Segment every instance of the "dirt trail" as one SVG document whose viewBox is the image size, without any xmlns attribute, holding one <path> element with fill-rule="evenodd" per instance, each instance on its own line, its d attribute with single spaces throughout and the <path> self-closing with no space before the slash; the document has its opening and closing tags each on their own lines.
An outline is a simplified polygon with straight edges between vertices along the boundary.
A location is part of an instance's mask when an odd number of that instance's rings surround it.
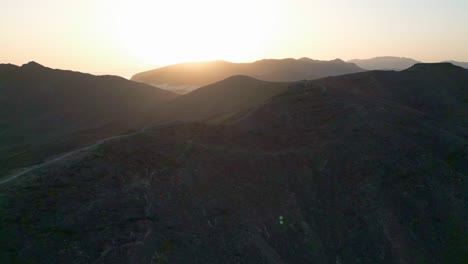
<svg viewBox="0 0 468 264">
<path fill-rule="evenodd" d="M 81 152 L 87 151 L 94 148 L 99 146 L 107 142 L 117 139 L 129 137 L 139 134 L 144 133 L 147 129 L 156 127 L 166 125 L 173 123 L 173 121 L 165 121 L 154 125 L 149 126 L 149 125 L 131 134 L 126 134 L 103 139 L 93 144 L 73 151 L 60 155 L 60 156 L 40 164 L 34 165 L 12 175 L 6 177 L 0 181 L 0 186 L 10 182 L 33 171 L 44 167 L 49 165 L 60 161 L 68 157 L 72 156 Z"/>
</svg>

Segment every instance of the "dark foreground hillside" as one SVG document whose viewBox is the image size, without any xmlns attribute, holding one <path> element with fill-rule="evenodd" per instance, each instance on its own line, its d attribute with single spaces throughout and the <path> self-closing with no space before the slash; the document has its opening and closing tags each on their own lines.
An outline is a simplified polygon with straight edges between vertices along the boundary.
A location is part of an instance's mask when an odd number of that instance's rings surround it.
<svg viewBox="0 0 468 264">
<path fill-rule="evenodd" d="M 60 153 L 94 142 L 99 139 L 127 132 L 140 127 L 142 114 L 167 100 L 174 98 L 175 94 L 150 86 L 134 82 L 115 76 L 97 76 L 69 71 L 51 69 L 33 62 L 20 66 L 0 64 L 0 178 L 12 170 L 22 167 L 30 166 Z"/>
<path fill-rule="evenodd" d="M 114 140 L 0 186 L 0 263 L 323 263 L 465 263 L 468 258 L 467 157 L 467 97 L 468 71 L 448 64 L 418 65 L 405 72 L 370 72 L 294 84 L 259 108 L 228 124 L 209 125 L 200 123 L 166 122 L 133 136 Z"/>
</svg>

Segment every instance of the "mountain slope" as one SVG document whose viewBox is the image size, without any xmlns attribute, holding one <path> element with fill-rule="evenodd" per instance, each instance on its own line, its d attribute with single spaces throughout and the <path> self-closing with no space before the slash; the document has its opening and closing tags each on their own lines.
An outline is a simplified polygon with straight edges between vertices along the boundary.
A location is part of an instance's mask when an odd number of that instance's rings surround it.
<svg viewBox="0 0 468 264">
<path fill-rule="evenodd" d="M 342 89 L 348 89 L 354 93 L 361 95 L 372 96 L 392 101 L 419 111 L 438 122 L 440 126 L 465 138 L 468 136 L 468 124 L 466 118 L 468 111 L 466 107 L 467 89 L 468 85 L 467 76 L 467 70 L 449 63 L 419 63 L 401 72 L 391 72 L 379 71 L 350 75 L 341 76 L 336 78 L 327 78 L 319 81 L 328 86 L 339 87 Z"/>
<path fill-rule="evenodd" d="M 129 81 L 119 77 L 111 76 L 96 76 L 68 71 L 50 69 L 34 62 L 31 62 L 20 67 L 13 65 L 0 65 L 0 139 L 2 143 L 0 147 L 0 177 L 12 169 L 31 165 L 41 161 L 53 155 L 93 142 L 98 139 L 125 132 L 140 127 L 143 113 L 166 100 L 174 98 L 175 94 L 151 86 Z"/>
<path fill-rule="evenodd" d="M 419 62 L 413 59 L 409 58 L 399 57 L 386 56 L 384 57 L 377 57 L 370 59 L 356 59 L 348 61 L 349 63 L 353 63 L 364 69 L 371 70 L 401 70 L 406 69 L 410 67 Z"/>
<path fill-rule="evenodd" d="M 134 136 L 107 142 L 98 148 L 32 173 L 6 185 L 0 185 L 1 198 L 0 209 L 0 258 L 5 262 L 31 261 L 39 263 L 309 263 L 465 263 L 468 233 L 467 176 L 466 136 L 468 71 L 449 64 L 419 64 L 404 72 L 368 72 L 297 83 L 270 100 L 242 119 L 215 125 L 176 122 L 160 124 Z M 459 117 L 443 120 L 453 113 Z"/>
<path fill-rule="evenodd" d="M 448 61 L 448 62 L 458 66 L 462 67 L 466 69 L 468 69 L 468 62 L 451 61 Z"/>
<path fill-rule="evenodd" d="M 273 60 L 273 59 L 257 61 L 252 63 L 234 63 L 223 61 L 217 61 L 198 63 L 186 63 L 168 66 L 136 74 L 132 78 L 132 80 L 149 84 L 184 93 L 193 89 L 216 82 L 220 81 L 234 75 L 244 75 L 266 81 L 286 82 L 307 79 L 315 79 L 323 77 L 332 76 L 363 71 L 363 70 L 353 64 L 346 63 L 340 60 L 326 61 L 318 61 L 306 58 L 297 60 L 293 59 Z"/>
<path fill-rule="evenodd" d="M 291 83 L 268 82 L 259 80 L 245 76 L 233 76 L 224 80 L 200 88 L 195 91 L 172 100 L 159 109 L 159 114 L 151 113 L 151 118 L 161 120 L 200 121 L 217 122 L 236 119 L 252 109 L 257 107 L 272 97 L 284 91 Z"/>
</svg>

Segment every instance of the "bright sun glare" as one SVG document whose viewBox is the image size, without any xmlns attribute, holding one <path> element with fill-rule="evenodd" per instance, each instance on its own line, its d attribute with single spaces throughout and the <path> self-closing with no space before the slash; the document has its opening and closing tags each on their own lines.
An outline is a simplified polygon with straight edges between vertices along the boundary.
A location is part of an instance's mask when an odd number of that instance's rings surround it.
<svg viewBox="0 0 468 264">
<path fill-rule="evenodd" d="M 233 61 L 244 61 L 253 59 L 263 53 L 262 49 L 271 39 L 267 39 L 271 32 L 278 29 L 278 25 L 275 25 L 275 16 L 279 15 L 280 7 L 279 1 L 272 0 L 258 1 L 243 0 L 231 1 L 204 0 L 190 1 L 177 0 L 163 1 L 140 0 L 136 1 L 118 1 L 113 8 L 112 20 L 113 34 L 117 41 L 123 45 L 130 56 L 134 56 L 145 62 L 162 65 L 186 61 L 202 61 L 220 59 L 220 58 Z M 265 10 L 267 15 L 258 16 L 257 10 Z"/>
</svg>

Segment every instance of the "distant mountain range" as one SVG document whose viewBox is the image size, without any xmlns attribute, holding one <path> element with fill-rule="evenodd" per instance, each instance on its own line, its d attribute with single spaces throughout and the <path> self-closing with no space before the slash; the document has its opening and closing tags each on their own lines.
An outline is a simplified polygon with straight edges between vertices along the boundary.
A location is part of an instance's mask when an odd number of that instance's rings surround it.
<svg viewBox="0 0 468 264">
<path fill-rule="evenodd" d="M 371 70 L 401 70 L 406 69 L 410 67 L 419 62 L 413 59 L 401 57 L 394 57 L 389 56 L 385 57 L 378 57 L 370 59 L 354 59 L 347 62 L 353 63 L 364 69 Z"/>
<path fill-rule="evenodd" d="M 20 66 L 8 64 L 0 64 L 0 143 L 0 176 L 13 169 L 30 166 L 52 156 L 93 142 L 99 139 L 136 129 L 142 126 L 141 114 L 166 100 L 174 98 L 176 94 L 147 85 L 130 81 L 120 77 L 112 76 L 97 76 L 69 71 L 51 69 L 34 62 Z"/>
<path fill-rule="evenodd" d="M 68 137 L 74 135 L 112 136 L 146 123 L 146 129 L 123 138 L 111 139 L 88 150 L 31 171 L 19 178 L 0 185 L 0 259 L 6 263 L 315 263 L 429 263 L 463 263 L 468 257 L 467 195 L 468 148 L 468 70 L 448 63 L 426 64 L 418 63 L 403 71 L 369 71 L 308 81 L 274 83 L 243 76 L 232 76 L 179 97 L 152 87 L 112 77 L 99 77 L 50 69 L 34 64 L 18 67 L 4 64 L 0 68 L 2 142 L 16 142 L 17 148 L 1 152 L 7 164 L 22 157 L 24 151 L 46 149 L 61 142 L 81 145 Z M 181 83 L 194 80 L 197 74 L 181 76 Z M 93 132 L 115 124 L 108 130 Z M 200 77 L 200 85 L 208 79 Z"/>
<path fill-rule="evenodd" d="M 131 80 L 148 84 L 170 91 L 181 94 L 185 94 L 195 90 L 203 86 L 223 80 L 231 76 L 238 75 L 243 75 L 265 81 L 278 82 L 290 82 L 304 80 L 312 80 L 327 77 L 353 73 L 369 70 L 404 70 L 420 62 L 410 58 L 386 56 L 369 59 L 357 59 L 346 62 L 339 59 L 328 61 L 324 61 L 314 60 L 306 57 L 299 59 L 267 59 L 258 61 L 251 63 L 235 63 L 224 61 L 216 61 L 193 63 L 185 63 L 167 66 L 135 74 Z M 468 63 L 453 61 L 447 61 L 454 64 L 468 69 Z"/>
<path fill-rule="evenodd" d="M 338 59 L 330 61 L 320 61 L 307 58 L 299 59 L 284 59 L 280 60 L 270 59 L 262 60 L 251 63 L 235 63 L 224 61 L 216 61 L 196 63 L 185 63 L 168 66 L 136 74 L 132 78 L 132 80 L 149 84 L 172 91 L 180 93 L 186 93 L 205 85 L 220 81 L 234 75 L 244 75 L 261 80 L 267 81 L 284 82 L 297 81 L 307 79 L 316 79 L 329 76 L 334 76 L 362 71 L 364 70 L 351 63 L 347 63 Z"/>
<path fill-rule="evenodd" d="M 417 63 L 421 63 L 418 61 L 410 58 L 398 57 L 386 56 L 384 57 L 377 57 L 370 59 L 359 59 L 349 60 L 348 63 L 353 63 L 364 69 L 369 70 L 403 70 L 408 68 L 412 66 Z M 446 61 L 455 65 L 468 69 L 468 62 Z"/>
</svg>

